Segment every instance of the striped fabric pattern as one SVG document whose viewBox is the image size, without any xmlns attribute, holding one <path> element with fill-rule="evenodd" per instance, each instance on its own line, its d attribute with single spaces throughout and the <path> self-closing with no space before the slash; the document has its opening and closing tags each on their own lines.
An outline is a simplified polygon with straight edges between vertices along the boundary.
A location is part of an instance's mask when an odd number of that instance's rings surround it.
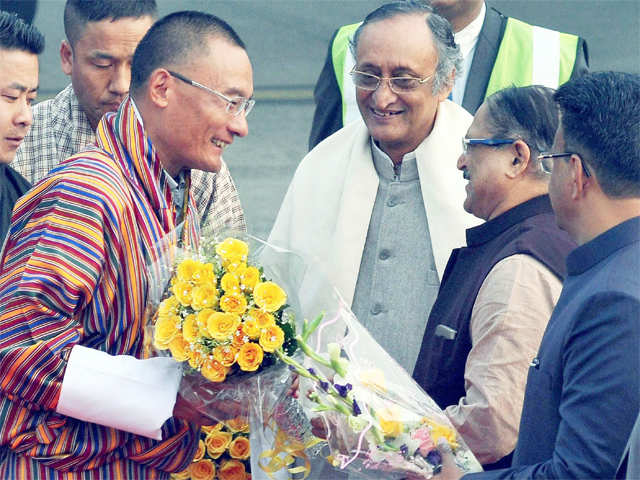
<svg viewBox="0 0 640 480">
<path fill-rule="evenodd" d="M 161 442 L 63 416 L 55 412 L 68 355 L 74 345 L 79 344 L 115 355 L 143 356 L 145 312 L 149 282 L 147 265 L 158 258 L 157 246 L 163 240 L 175 246 L 176 211 L 165 173 L 134 112 L 131 100 L 126 100 L 116 113 L 104 116 L 97 130 L 97 147 L 70 158 L 50 173 L 16 204 L 0 270 L 0 422 L 0 478 L 51 479 L 135 479 L 168 478 L 168 472 L 180 471 L 188 466 L 197 444 L 197 431 L 182 421 L 171 419 L 165 423 Z M 199 235 L 195 203 L 189 196 L 184 242 L 195 246 Z"/>
</svg>

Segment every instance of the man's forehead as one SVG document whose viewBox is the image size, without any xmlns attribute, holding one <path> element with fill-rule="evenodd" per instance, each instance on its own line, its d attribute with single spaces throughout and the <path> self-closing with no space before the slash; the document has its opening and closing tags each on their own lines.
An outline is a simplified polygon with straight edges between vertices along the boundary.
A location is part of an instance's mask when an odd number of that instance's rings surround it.
<svg viewBox="0 0 640 480">
<path fill-rule="evenodd" d="M 90 21 L 86 22 L 76 40 L 74 47 L 80 45 L 85 48 L 101 50 L 105 51 L 114 46 L 123 46 L 128 49 L 132 48 L 134 49 L 153 23 L 153 18 L 148 15 L 140 17 L 124 17 L 116 19 L 110 18 L 97 21 Z"/>
<path fill-rule="evenodd" d="M 14 89 L 26 92 L 35 92 L 38 88 L 38 56 L 30 52 L 12 49 L 9 50 L 0 48 L 0 65 L 4 66 L 0 70 L 0 88 L 5 88 Z"/>
</svg>

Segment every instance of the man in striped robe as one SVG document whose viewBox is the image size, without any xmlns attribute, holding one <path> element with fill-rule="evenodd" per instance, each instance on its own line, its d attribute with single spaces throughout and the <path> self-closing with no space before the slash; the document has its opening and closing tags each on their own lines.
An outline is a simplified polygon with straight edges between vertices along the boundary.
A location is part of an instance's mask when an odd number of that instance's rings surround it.
<svg viewBox="0 0 640 480">
<path fill-rule="evenodd" d="M 131 98 L 125 99 L 116 113 L 106 115 L 97 126 L 97 146 L 69 158 L 36 185 L 16 205 L 0 266 L 0 478 L 49 479 L 167 479 L 170 473 L 184 470 L 193 458 L 198 438 L 196 418 L 177 393 L 181 377 L 178 364 L 169 358 L 144 358 L 144 321 L 151 278 L 148 266 L 159 256 L 156 246 L 163 240 L 188 246 L 197 244 L 198 226 L 195 204 L 189 194 L 190 170 L 219 171 L 223 147 L 248 132 L 245 116 L 253 105 L 252 69 L 242 41 L 228 24 L 216 17 L 200 12 L 178 12 L 165 17 L 152 27 L 137 47 L 132 66 Z"/>
</svg>

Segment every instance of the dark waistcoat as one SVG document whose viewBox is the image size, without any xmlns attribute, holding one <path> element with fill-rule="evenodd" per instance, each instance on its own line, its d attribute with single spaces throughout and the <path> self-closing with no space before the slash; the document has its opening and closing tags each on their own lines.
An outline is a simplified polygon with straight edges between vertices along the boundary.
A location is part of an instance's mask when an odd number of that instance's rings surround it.
<svg viewBox="0 0 640 480">
<path fill-rule="evenodd" d="M 544 195 L 527 201 L 481 225 L 467 230 L 467 247 L 453 250 L 444 273 L 437 299 L 431 311 L 413 377 L 443 409 L 450 405 L 456 405 L 465 394 L 464 381 L 465 362 L 471 348 L 470 323 L 472 309 L 479 290 L 485 278 L 493 267 L 504 258 L 517 254 L 528 254 L 543 264 L 560 279 L 564 279 L 566 271 L 565 261 L 568 253 L 576 246 L 567 234 L 557 227 L 548 195 Z"/>
</svg>

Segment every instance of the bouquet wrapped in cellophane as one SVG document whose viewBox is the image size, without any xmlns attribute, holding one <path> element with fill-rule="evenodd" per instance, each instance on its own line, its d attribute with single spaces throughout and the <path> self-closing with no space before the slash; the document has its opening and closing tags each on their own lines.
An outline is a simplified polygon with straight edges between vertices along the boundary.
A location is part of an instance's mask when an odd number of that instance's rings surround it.
<svg viewBox="0 0 640 480">
<path fill-rule="evenodd" d="M 285 395 L 295 376 L 275 351 L 290 357 L 296 352 L 296 291 L 305 266 L 294 254 L 280 250 L 246 234 L 236 234 L 232 237 L 202 239 L 198 250 L 180 250 L 167 245 L 158 245 L 161 260 L 150 266 L 152 277 L 150 284 L 150 318 L 147 329 L 151 354 L 169 356 L 183 364 L 183 376 L 179 393 L 194 409 L 223 424 L 231 418 L 245 418 L 251 426 L 251 447 L 258 445 L 261 450 L 255 454 L 272 453 L 264 457 L 270 474 L 285 473 L 296 457 L 304 457 L 305 444 L 296 442 L 292 448 L 289 436 L 278 431 L 276 415 L 287 416 Z M 247 478 L 250 470 L 247 460 L 245 477 L 238 472 L 241 463 L 232 458 L 236 474 L 228 478 Z M 190 471 L 200 468 L 205 473 L 211 469 L 208 461 L 192 465 Z M 256 260 L 268 249 L 269 265 L 263 265 Z M 278 439 L 287 446 L 285 457 L 274 444 Z M 255 472 L 259 457 L 254 454 L 250 460 Z M 218 431 L 205 438 L 224 437 Z M 184 471 L 181 476 L 201 477 Z M 301 471 L 301 467 L 292 467 L 293 472 Z M 281 270 L 286 265 L 286 276 Z"/>
<path fill-rule="evenodd" d="M 324 312 L 311 321 L 305 320 L 296 337 L 298 348 L 305 354 L 303 359 L 289 357 L 283 350 L 275 351 L 300 377 L 300 404 L 305 414 L 318 429 L 324 430 L 331 454 L 326 457 L 335 469 L 351 473 L 360 478 L 381 479 L 413 479 L 437 477 L 442 467 L 442 449 L 451 451 L 458 466 L 465 472 L 482 471 L 481 466 L 443 412 L 402 367 L 398 365 L 359 322 L 334 288 L 329 285 L 320 273 L 308 268 L 304 287 L 300 292 L 303 312 Z M 310 478 L 334 478 L 325 470 L 313 471 L 317 467 L 315 463 Z M 402 328 L 402 319 L 398 319 L 398 328 Z"/>
</svg>

